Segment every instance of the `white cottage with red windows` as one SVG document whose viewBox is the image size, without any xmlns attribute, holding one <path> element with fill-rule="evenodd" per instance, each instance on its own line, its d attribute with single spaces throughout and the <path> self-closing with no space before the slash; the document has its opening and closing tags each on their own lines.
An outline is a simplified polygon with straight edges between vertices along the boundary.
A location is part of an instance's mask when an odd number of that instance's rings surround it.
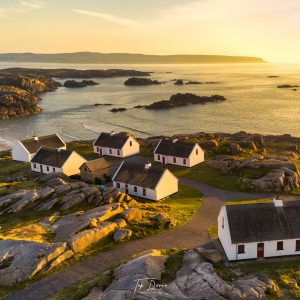
<svg viewBox="0 0 300 300">
<path fill-rule="evenodd" d="M 80 155 L 74 151 L 70 151 L 62 149 L 55 149 L 51 148 L 41 147 L 34 156 L 31 161 L 31 171 L 47 174 L 52 173 L 63 173 L 69 176 L 76 175 L 80 173 L 80 167 L 87 161 Z"/>
<path fill-rule="evenodd" d="M 300 255 L 300 201 L 283 201 L 274 197 L 273 202 L 265 203 L 240 204 L 228 205 L 224 205 L 221 209 L 218 218 L 218 236 L 228 260 L 232 261 L 272 257 Z"/>
<path fill-rule="evenodd" d="M 109 133 L 102 132 L 93 144 L 94 152 L 102 156 L 106 156 L 104 155 L 119 157 L 123 158 L 137 154 L 140 152 L 140 146 L 137 140 L 131 134 L 125 133 L 118 133 L 113 132 Z"/>
<path fill-rule="evenodd" d="M 154 151 L 154 160 L 161 163 L 166 164 L 171 164 L 188 167 L 192 167 L 200 163 L 204 162 L 204 151 L 198 143 L 192 143 L 181 141 L 179 141 L 176 139 L 173 140 L 161 139 L 156 147 Z"/>
<path fill-rule="evenodd" d="M 145 165 L 127 162 L 122 162 L 112 179 L 113 181 L 113 186 L 123 192 L 130 195 L 157 201 L 178 192 L 178 180 L 168 169 L 152 167 L 150 162 L 146 163 Z"/>
</svg>

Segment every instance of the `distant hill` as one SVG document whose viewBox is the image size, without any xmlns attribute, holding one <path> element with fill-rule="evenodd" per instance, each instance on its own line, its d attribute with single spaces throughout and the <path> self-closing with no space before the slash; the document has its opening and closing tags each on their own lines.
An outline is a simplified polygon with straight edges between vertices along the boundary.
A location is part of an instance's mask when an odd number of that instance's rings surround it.
<svg viewBox="0 0 300 300">
<path fill-rule="evenodd" d="M 118 64 L 173 64 L 180 63 L 184 64 L 203 63 L 261 63 L 265 61 L 261 58 L 253 57 L 234 56 L 212 55 L 148 55 L 138 54 L 116 53 L 111 53 L 81 52 L 74 53 L 41 54 L 27 53 L 10 53 L 0 54 L 0 62 L 26 62 L 49 63 L 81 63 Z"/>
</svg>

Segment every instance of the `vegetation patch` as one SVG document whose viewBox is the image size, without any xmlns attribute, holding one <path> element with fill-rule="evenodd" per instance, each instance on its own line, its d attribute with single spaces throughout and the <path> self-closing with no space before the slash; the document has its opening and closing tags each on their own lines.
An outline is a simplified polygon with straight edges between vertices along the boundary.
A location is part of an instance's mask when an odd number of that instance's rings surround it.
<svg viewBox="0 0 300 300">
<path fill-rule="evenodd" d="M 217 239 L 218 237 L 218 227 L 219 226 L 215 225 L 208 228 L 208 234 L 211 240 L 212 239 Z"/>
</svg>

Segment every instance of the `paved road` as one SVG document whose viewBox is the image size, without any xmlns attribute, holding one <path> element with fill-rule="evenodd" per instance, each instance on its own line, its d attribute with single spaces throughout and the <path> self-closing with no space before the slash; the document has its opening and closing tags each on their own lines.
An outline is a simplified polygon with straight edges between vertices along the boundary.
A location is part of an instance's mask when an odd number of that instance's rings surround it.
<svg viewBox="0 0 300 300">
<path fill-rule="evenodd" d="M 264 197 L 263 195 L 226 191 L 201 183 L 182 178 L 179 180 L 183 184 L 188 185 L 198 190 L 204 195 L 202 207 L 195 215 L 190 222 L 181 227 L 168 231 L 140 240 L 129 242 L 107 252 L 101 253 L 71 267 L 67 269 L 49 276 L 14 294 L 3 298 L 9 300 L 38 300 L 43 299 L 52 295 L 62 288 L 66 287 L 88 276 L 105 271 L 115 263 L 131 256 L 136 253 L 155 248 L 194 248 L 209 242 L 209 238 L 206 229 L 215 224 L 219 210 L 224 201 L 236 199 L 256 199 Z"/>
</svg>

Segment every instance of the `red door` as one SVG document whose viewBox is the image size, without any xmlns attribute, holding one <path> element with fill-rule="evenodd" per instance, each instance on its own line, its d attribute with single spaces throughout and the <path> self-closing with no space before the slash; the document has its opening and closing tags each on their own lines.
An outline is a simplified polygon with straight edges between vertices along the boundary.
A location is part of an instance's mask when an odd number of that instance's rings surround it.
<svg viewBox="0 0 300 300">
<path fill-rule="evenodd" d="M 125 188 L 125 193 L 128 194 L 128 185 L 126 183 Z"/>
<path fill-rule="evenodd" d="M 257 258 L 263 258 L 264 256 L 264 243 L 258 243 L 257 246 Z"/>
<path fill-rule="evenodd" d="M 162 161 L 164 165 L 165 163 L 165 157 L 162 157 Z"/>
</svg>

